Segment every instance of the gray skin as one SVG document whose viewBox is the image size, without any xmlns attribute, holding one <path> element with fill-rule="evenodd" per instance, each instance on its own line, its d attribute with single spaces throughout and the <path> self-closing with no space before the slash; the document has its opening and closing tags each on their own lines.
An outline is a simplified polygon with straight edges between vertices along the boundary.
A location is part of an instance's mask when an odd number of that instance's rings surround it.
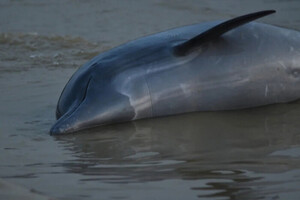
<svg viewBox="0 0 300 200">
<path fill-rule="evenodd" d="M 49 132 L 53 134 L 69 133 L 96 126 L 145 118 L 164 116 L 197 111 L 212 111 L 240 109 L 278 103 L 294 101 L 300 98 L 300 32 L 265 24 L 252 22 L 241 26 L 227 32 L 220 37 L 201 46 L 192 52 L 184 56 L 176 56 L 172 50 L 174 45 L 194 37 L 220 23 L 216 21 L 182 27 L 142 38 L 130 42 L 99 55 L 83 66 L 73 75 L 63 90 L 57 106 L 57 121 Z"/>
</svg>

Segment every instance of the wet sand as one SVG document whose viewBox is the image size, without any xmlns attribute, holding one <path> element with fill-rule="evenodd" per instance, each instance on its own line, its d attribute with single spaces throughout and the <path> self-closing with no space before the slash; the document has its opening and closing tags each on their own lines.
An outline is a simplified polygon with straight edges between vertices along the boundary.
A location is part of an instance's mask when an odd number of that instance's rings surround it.
<svg viewBox="0 0 300 200">
<path fill-rule="evenodd" d="M 121 1 L 96 0 L 80 1 L 71 0 L 43 2 L 30 0 L 20 1 L 2 0 L 0 4 L 0 171 L 0 177 L 4 182 L 0 187 L 0 198 L 21 199 L 13 195 L 18 191 L 25 198 L 30 190 L 41 195 L 59 199 L 235 199 L 300 199 L 300 126 L 299 122 L 300 110 L 299 102 L 231 112 L 219 112 L 195 113 L 171 117 L 148 120 L 103 127 L 68 136 L 54 137 L 49 136 L 48 132 L 55 119 L 55 107 L 62 88 L 76 69 L 94 56 L 101 52 L 138 37 L 176 27 L 210 20 L 225 19 L 249 12 L 265 9 L 277 9 L 277 14 L 262 19 L 259 21 L 300 30 L 300 3 L 296 1 L 279 1 L 275 0 L 255 1 L 201 1 L 191 0 L 183 1 L 175 0 L 135 1 L 131 0 Z M 13 185 L 10 194 L 2 185 Z"/>
</svg>

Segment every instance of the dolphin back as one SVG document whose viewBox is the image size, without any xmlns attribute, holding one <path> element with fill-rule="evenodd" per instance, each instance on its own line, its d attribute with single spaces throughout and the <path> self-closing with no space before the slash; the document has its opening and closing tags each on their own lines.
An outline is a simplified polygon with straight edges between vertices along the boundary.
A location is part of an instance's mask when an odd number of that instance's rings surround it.
<svg viewBox="0 0 300 200">
<path fill-rule="evenodd" d="M 199 111 L 210 111 L 238 109 L 291 101 L 300 98 L 300 55 L 300 35 L 298 31 L 289 30 L 268 25 L 250 22 L 264 16 L 274 13 L 273 9 L 249 14 L 225 21 L 207 22 L 178 28 L 137 39 L 100 54 L 77 70 L 66 85 L 59 99 L 57 107 L 57 121 L 50 130 L 50 134 L 58 134 L 75 132 L 84 129 L 102 125 L 147 118 Z"/>
</svg>

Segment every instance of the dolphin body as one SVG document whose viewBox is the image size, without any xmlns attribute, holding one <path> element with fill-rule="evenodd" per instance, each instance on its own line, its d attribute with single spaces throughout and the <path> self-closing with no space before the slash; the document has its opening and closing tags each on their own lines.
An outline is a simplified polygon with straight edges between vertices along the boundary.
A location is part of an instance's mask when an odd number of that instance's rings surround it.
<svg viewBox="0 0 300 200">
<path fill-rule="evenodd" d="M 72 132 L 101 125 L 147 118 L 199 111 L 212 111 L 240 109 L 278 103 L 290 102 L 300 98 L 300 32 L 251 21 L 275 12 L 270 10 L 248 14 L 226 21 L 209 22 L 182 27 L 141 38 L 127 43 L 97 56 L 77 70 L 66 85 L 59 99 L 56 113 L 57 121 L 50 130 L 50 134 L 54 135 Z"/>
</svg>

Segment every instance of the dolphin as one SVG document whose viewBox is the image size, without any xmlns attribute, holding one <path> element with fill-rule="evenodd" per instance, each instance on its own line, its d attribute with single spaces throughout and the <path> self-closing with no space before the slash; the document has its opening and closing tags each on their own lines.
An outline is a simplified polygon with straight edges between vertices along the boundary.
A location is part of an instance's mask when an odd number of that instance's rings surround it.
<svg viewBox="0 0 300 200">
<path fill-rule="evenodd" d="M 213 21 L 181 27 L 141 38 L 127 43 L 100 54 L 88 62 L 76 71 L 65 86 L 57 104 L 56 115 L 57 121 L 50 130 L 50 134 L 55 135 L 74 132 L 97 126 L 146 118 L 150 118 L 199 111 L 213 111 L 241 109 L 279 103 L 291 102 L 300 99 L 300 32 L 266 24 L 251 22 L 255 20 L 275 12 L 274 10 L 266 10 L 245 15 L 225 21 Z"/>
</svg>

